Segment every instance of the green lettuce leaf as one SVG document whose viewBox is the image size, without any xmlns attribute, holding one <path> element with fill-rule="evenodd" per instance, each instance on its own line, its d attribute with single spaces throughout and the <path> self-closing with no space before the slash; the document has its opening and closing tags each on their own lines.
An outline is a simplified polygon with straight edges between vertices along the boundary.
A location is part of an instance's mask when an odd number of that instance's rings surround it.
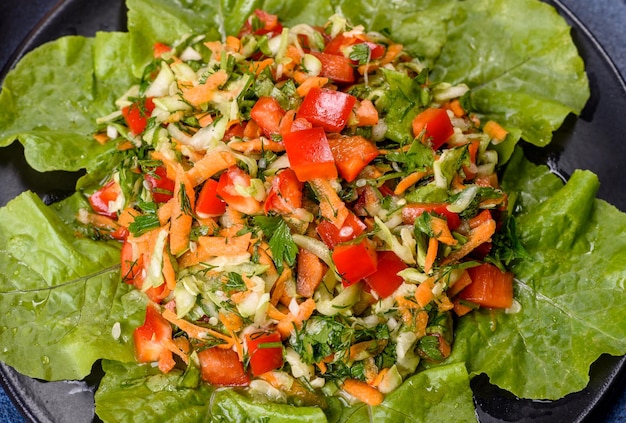
<svg viewBox="0 0 626 423">
<path fill-rule="evenodd" d="M 81 379 L 90 373 L 94 362 L 103 357 L 123 361 L 134 361 L 132 330 L 142 323 L 145 310 L 144 295 L 119 282 L 119 246 L 76 237 L 73 229 L 65 224 L 52 208 L 45 206 L 35 194 L 26 191 L 0 210 L 0 269 L 0 301 L 7 312 L 0 315 L 0 359 L 26 375 L 47 380 Z M 116 322 L 120 327 L 119 337 L 114 337 L 113 333 Z"/>
<path fill-rule="evenodd" d="M 519 262 L 512 269 L 516 276 L 515 296 L 522 310 L 515 314 L 493 313 L 485 310 L 460 319 L 455 335 L 455 342 L 451 359 L 465 362 L 471 374 L 486 373 L 492 382 L 520 397 L 540 399 L 557 399 L 584 388 L 588 384 L 590 365 L 602 354 L 622 355 L 626 353 L 626 310 L 623 305 L 626 301 L 626 239 L 618 234 L 626 234 L 626 215 L 604 201 L 595 199 L 598 182 L 597 177 L 589 171 L 576 171 L 565 185 L 544 166 L 537 166 L 527 161 L 518 150 L 509 164 L 502 184 L 508 192 L 520 192 L 518 229 L 522 242 L 533 259 Z"/>
<path fill-rule="evenodd" d="M 336 422 L 347 423 L 368 421 L 386 423 L 423 423 L 444 420 L 454 415 L 454 422 L 475 422 L 476 420 L 468 373 L 462 363 L 433 368 L 412 377 L 398 389 L 387 396 L 382 405 L 375 407 L 369 407 L 361 404 L 350 407 L 338 407 L 336 403 L 326 414 L 319 407 L 296 407 L 286 404 L 271 404 L 250 397 L 231 389 L 216 390 L 203 383 L 196 389 L 185 388 L 181 386 L 182 371 L 176 369 L 166 375 L 153 366 L 125 364 L 104 360 L 103 367 L 105 374 L 95 395 L 96 412 L 104 421 L 119 422 L 145 421 L 204 422 L 238 422 L 243 423 L 258 422 L 271 423 L 292 422 L 296 419 L 303 422 Z"/>
</svg>

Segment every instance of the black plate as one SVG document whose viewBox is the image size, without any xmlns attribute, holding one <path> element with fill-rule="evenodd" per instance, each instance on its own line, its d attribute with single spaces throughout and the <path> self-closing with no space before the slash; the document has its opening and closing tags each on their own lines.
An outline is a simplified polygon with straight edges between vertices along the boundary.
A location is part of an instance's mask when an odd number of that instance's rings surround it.
<svg viewBox="0 0 626 423">
<path fill-rule="evenodd" d="M 573 36 L 586 62 L 591 85 L 592 97 L 579 118 L 568 118 L 548 149 L 526 148 L 532 160 L 549 164 L 558 173 L 566 177 L 578 168 L 589 169 L 597 173 L 602 184 L 598 196 L 626 212 L 626 191 L 623 187 L 621 167 L 626 160 L 626 146 L 623 135 L 626 131 L 624 112 L 626 108 L 626 85 L 608 55 L 588 30 L 567 7 L 576 10 L 579 15 L 594 19 L 596 33 L 603 32 L 612 51 L 619 54 L 624 45 L 609 36 L 620 33 L 617 26 L 626 21 L 626 8 L 613 0 L 590 2 L 578 0 L 548 1 L 554 4 L 573 27 Z M 18 4 L 11 2 L 0 2 L 0 39 L 4 39 L 0 51 L 0 80 L 19 57 L 36 46 L 63 35 L 76 34 L 91 36 L 97 31 L 125 30 L 125 8 L 122 0 L 95 2 L 91 0 L 64 0 L 55 5 L 55 0 L 32 0 Z M 491 385 L 486 377 L 480 376 L 471 381 L 480 422 L 578 422 L 582 423 L 604 421 L 607 410 L 624 392 L 626 369 L 626 357 L 601 356 L 590 370 L 591 380 L 586 389 L 558 401 L 548 402 L 521 400 Z M 78 382 L 43 382 L 23 376 L 0 362 L 0 381 L 11 398 L 28 420 L 35 422 L 86 422 L 94 420 L 93 395 L 102 371 L 97 363 L 88 379 Z M 72 191 L 76 175 L 53 171 L 44 177 L 26 164 L 21 145 L 17 143 L 0 150 L 0 206 L 27 188 L 35 191 L 47 201 L 52 202 Z M 621 14 L 598 15 L 613 2 Z M 50 10 L 42 19 L 42 11 Z"/>
</svg>

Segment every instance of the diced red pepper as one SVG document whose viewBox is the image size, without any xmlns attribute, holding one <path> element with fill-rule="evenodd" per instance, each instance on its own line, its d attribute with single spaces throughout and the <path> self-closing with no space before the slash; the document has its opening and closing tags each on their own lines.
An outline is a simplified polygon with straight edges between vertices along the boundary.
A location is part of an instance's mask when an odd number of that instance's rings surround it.
<svg viewBox="0 0 626 423">
<path fill-rule="evenodd" d="M 142 270 L 143 264 L 142 255 L 137 260 L 133 259 L 133 245 L 127 241 L 123 243 L 121 251 L 121 260 L 120 258 L 121 266 L 120 272 L 123 281 L 128 284 L 132 284 L 141 287 L 143 280 Z"/>
<path fill-rule="evenodd" d="M 441 108 L 429 108 L 418 114 L 413 120 L 412 125 L 413 133 L 416 138 L 424 130 L 425 132 L 423 140 L 425 142 L 429 141 L 433 149 L 438 149 L 455 133 L 451 122 L 446 110 Z"/>
<path fill-rule="evenodd" d="M 343 34 L 339 34 L 328 43 L 324 49 L 324 53 L 338 55 L 346 56 L 346 53 L 349 47 L 359 44 L 366 44 L 370 51 L 370 60 L 375 60 L 384 56 L 386 50 L 384 46 L 379 44 L 363 40 L 356 37 L 347 37 Z M 352 63 L 356 63 L 356 61 L 352 61 Z"/>
<path fill-rule="evenodd" d="M 111 180 L 97 191 L 89 196 L 88 200 L 93 210 L 98 214 L 113 218 L 117 217 L 116 211 L 110 211 L 109 203 L 115 202 L 120 194 L 121 193 L 121 189 L 118 183 L 113 180 Z"/>
<path fill-rule="evenodd" d="M 374 244 L 366 238 L 355 244 L 340 244 L 335 247 L 332 254 L 332 258 L 338 272 L 342 277 L 344 286 L 348 286 L 358 282 L 376 272 L 377 268 L 377 255 Z"/>
<path fill-rule="evenodd" d="M 239 138 L 243 138 L 244 137 L 244 133 L 246 126 L 246 122 L 242 123 L 241 122 L 237 122 L 229 127 L 226 131 L 223 138 L 224 141 L 228 141 L 235 137 Z"/>
<path fill-rule="evenodd" d="M 377 271 L 371 275 L 366 277 L 365 281 L 381 298 L 385 298 L 391 295 L 403 282 L 403 278 L 397 275 L 397 273 L 409 267 L 392 251 L 377 251 Z"/>
<path fill-rule="evenodd" d="M 250 357 L 250 368 L 253 375 L 256 376 L 275 369 L 281 368 L 283 364 L 283 351 L 280 334 L 277 332 L 266 333 L 268 332 L 261 332 L 246 335 L 246 344 L 248 349 L 248 353 Z"/>
<path fill-rule="evenodd" d="M 367 228 L 364 222 L 353 213 L 350 211 L 344 222 L 342 228 L 338 228 L 331 222 L 327 220 L 322 220 L 317 226 L 316 230 L 322 240 L 329 248 L 333 249 L 336 245 L 350 241 L 362 234 Z"/>
<path fill-rule="evenodd" d="M 339 173 L 347 182 L 352 182 L 365 167 L 375 158 L 380 154 L 375 144 L 361 136 L 341 136 L 339 137 L 330 137 L 328 141 Z"/>
<path fill-rule="evenodd" d="M 355 80 L 354 68 L 350 59 L 342 55 L 328 54 L 327 53 L 311 52 L 310 54 L 314 55 L 321 63 L 321 67 L 320 76 L 328 78 L 334 82 L 346 84 L 353 83 Z"/>
<path fill-rule="evenodd" d="M 249 187 L 251 182 L 250 176 L 245 172 L 236 166 L 232 166 L 221 174 L 216 190 L 217 194 L 231 207 L 236 210 L 248 215 L 256 214 L 261 210 L 261 206 L 260 202 L 251 196 L 242 195 L 236 188 L 238 186 L 245 189 Z"/>
<path fill-rule="evenodd" d="M 171 47 L 163 43 L 157 42 L 153 44 L 153 56 L 154 58 L 158 58 L 162 56 L 162 55 L 171 51 Z"/>
<path fill-rule="evenodd" d="M 266 136 L 269 137 L 280 133 L 280 123 L 285 114 L 285 112 L 275 98 L 271 97 L 260 97 L 251 109 L 250 114 L 251 118 L 260 126 Z"/>
<path fill-rule="evenodd" d="M 272 35 L 276 35 L 281 33 L 283 28 L 281 23 L 279 21 L 277 16 L 260 9 L 256 9 L 250 17 L 244 24 L 239 34 L 239 38 L 248 34 L 263 35 L 267 34 Z"/>
<path fill-rule="evenodd" d="M 324 129 L 320 127 L 312 127 L 314 128 L 289 133 L 284 135 L 283 141 L 290 164 L 299 181 L 305 182 L 315 178 L 321 178 L 328 179 L 337 178 L 338 174 L 334 159 Z"/>
<path fill-rule="evenodd" d="M 167 172 L 165 166 L 158 166 L 153 172 L 145 174 L 145 180 L 151 191 L 154 201 L 158 203 L 164 203 L 170 200 L 173 195 L 175 184 L 173 180 L 167 178 Z"/>
<path fill-rule="evenodd" d="M 146 309 L 145 321 L 142 326 L 136 328 L 133 334 L 135 349 L 135 354 L 137 361 L 143 363 L 159 361 L 163 353 L 167 352 L 171 353 L 164 344 L 165 340 L 171 339 L 172 335 L 172 328 L 170 324 L 153 305 L 148 305 Z"/>
<path fill-rule="evenodd" d="M 215 386 L 247 386 L 250 381 L 246 373 L 237 353 L 231 349 L 225 349 L 217 347 L 212 347 L 199 352 L 198 357 L 201 367 L 201 376 L 203 380 Z"/>
<path fill-rule="evenodd" d="M 488 263 L 484 263 L 479 266 L 470 268 L 469 267 L 468 272 L 472 282 L 459 293 L 460 298 L 480 305 L 485 307 L 496 308 L 507 308 L 511 307 L 513 300 L 513 273 L 509 272 L 503 272 L 494 265 Z"/>
<path fill-rule="evenodd" d="M 356 102 L 356 98 L 349 94 L 339 91 L 314 87 L 308 93 L 305 97 L 297 113 L 297 117 L 303 118 L 309 121 L 315 126 L 319 126 L 330 132 L 340 132 L 345 126 L 349 118 L 351 112 Z"/>
<path fill-rule="evenodd" d="M 136 135 L 141 134 L 145 129 L 147 125 L 148 119 L 155 107 L 152 98 L 147 98 L 144 100 L 139 100 L 126 107 L 122 108 L 122 115 L 131 132 Z"/>
<path fill-rule="evenodd" d="M 198 195 L 195 205 L 195 212 L 200 218 L 221 216 L 226 211 L 226 203 L 218 196 L 217 192 L 218 182 L 212 179 L 208 179 L 204 184 Z"/>
<path fill-rule="evenodd" d="M 272 185 L 267 195 L 264 205 L 264 209 L 266 214 L 271 211 L 279 213 L 291 213 L 296 209 L 302 207 L 302 182 L 299 181 L 294 171 L 290 168 L 286 168 L 279 172 L 272 181 Z"/>
<path fill-rule="evenodd" d="M 470 166 L 463 165 L 463 171 L 465 175 L 465 180 L 469 180 L 473 179 L 476 175 L 476 169 L 477 171 L 476 165 L 477 155 L 480 145 L 480 141 L 476 140 L 470 142 L 468 146 L 468 152 L 470 156 Z"/>
<path fill-rule="evenodd" d="M 461 225 L 461 219 L 457 213 L 452 212 L 447 209 L 447 204 L 441 203 L 412 203 L 405 205 L 402 209 L 402 216 L 404 224 L 413 224 L 416 219 L 423 213 L 426 212 L 433 213 L 446 218 L 450 230 L 455 230 Z"/>
</svg>

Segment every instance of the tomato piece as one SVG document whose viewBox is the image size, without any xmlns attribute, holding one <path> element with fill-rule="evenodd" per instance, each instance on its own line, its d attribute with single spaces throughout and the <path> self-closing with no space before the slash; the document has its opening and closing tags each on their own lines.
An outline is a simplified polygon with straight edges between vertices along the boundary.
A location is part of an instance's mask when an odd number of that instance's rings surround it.
<svg viewBox="0 0 626 423">
<path fill-rule="evenodd" d="M 297 117 L 303 118 L 309 121 L 315 126 L 319 126 L 330 132 L 340 132 L 345 126 L 349 118 L 351 112 L 356 102 L 356 98 L 349 94 L 339 91 L 314 87 L 308 93 L 305 97 L 297 113 Z"/>
<path fill-rule="evenodd" d="M 203 350 L 197 354 L 201 367 L 201 376 L 203 380 L 215 386 L 247 386 L 250 381 L 236 352 L 231 349 L 225 349 L 217 347 L 214 347 Z"/>
<path fill-rule="evenodd" d="M 280 123 L 285 114 L 285 112 L 275 98 L 271 97 L 260 97 L 251 109 L 250 114 L 251 118 L 259 125 L 265 135 L 270 139 L 272 135 L 280 134 Z"/>
<path fill-rule="evenodd" d="M 366 238 L 360 242 L 355 244 L 340 244 L 335 247 L 332 254 L 332 258 L 338 272 L 342 277 L 344 286 L 348 286 L 360 281 L 362 279 L 375 273 L 377 269 L 377 255 L 374 244 Z"/>
<path fill-rule="evenodd" d="M 223 138 L 224 141 L 228 141 L 235 137 L 238 138 L 243 138 L 246 126 L 246 123 L 236 122 L 238 123 L 236 123 L 232 125 L 227 129 Z"/>
<path fill-rule="evenodd" d="M 315 52 L 309 52 L 321 61 L 321 67 L 320 76 L 328 78 L 334 82 L 346 84 L 353 83 L 355 80 L 354 68 L 350 59 L 342 55 L 338 55 Z"/>
<path fill-rule="evenodd" d="M 256 9 L 244 24 L 239 34 L 239 39 L 244 35 L 250 34 L 261 35 L 268 34 L 271 36 L 276 35 L 281 33 L 283 28 L 281 23 L 279 21 L 277 16 L 260 9 Z"/>
<path fill-rule="evenodd" d="M 322 178 L 326 179 L 337 178 L 338 174 L 334 159 L 324 129 L 319 127 L 313 127 L 314 128 L 289 133 L 284 135 L 283 141 L 290 164 L 299 181 L 304 182 L 316 178 Z"/>
<path fill-rule="evenodd" d="M 511 307 L 513 300 L 513 282 L 514 276 L 512 272 L 504 272 L 495 266 L 489 263 L 484 263 L 479 266 L 470 268 L 469 267 L 468 272 L 472 282 L 458 294 L 459 298 L 490 308 L 507 308 Z"/>
<path fill-rule="evenodd" d="M 249 215 L 258 213 L 261 209 L 261 203 L 252 196 L 242 195 L 237 189 L 238 186 L 244 189 L 249 188 L 252 180 L 248 174 L 236 166 L 232 166 L 221 174 L 216 190 L 217 194 L 231 207 L 236 210 Z"/>
<path fill-rule="evenodd" d="M 327 43 L 323 51 L 323 52 L 327 54 L 338 55 L 344 55 L 344 50 L 360 41 L 363 41 L 355 37 L 348 37 L 341 33 L 336 36 Z"/>
<path fill-rule="evenodd" d="M 253 375 L 256 376 L 275 369 L 281 368 L 283 364 L 283 349 L 281 341 L 281 335 L 277 332 L 260 332 L 246 335 L 246 344 L 248 349 L 248 353 L 250 357 L 250 368 Z"/>
<path fill-rule="evenodd" d="M 171 353 L 166 347 L 163 342 L 172 337 L 172 328 L 169 322 L 164 318 L 156 307 L 152 305 L 147 305 L 145 319 L 143 325 L 135 329 L 133 336 L 135 347 L 135 354 L 137 361 L 144 363 L 159 361 L 162 355 L 166 351 Z"/>
<path fill-rule="evenodd" d="M 361 136 L 342 136 L 340 137 L 330 137 L 328 141 L 333 155 L 338 172 L 347 182 L 351 182 L 355 180 L 359 173 L 375 158 L 380 154 L 375 144 Z"/>
<path fill-rule="evenodd" d="M 415 137 L 419 136 L 422 131 L 425 130 L 424 138 L 424 142 L 429 140 L 433 149 L 438 149 L 455 133 L 451 122 L 446 110 L 441 108 L 429 108 L 418 114 L 413 120 L 412 125 L 413 133 Z"/>
<path fill-rule="evenodd" d="M 397 273 L 409 267 L 392 251 L 377 251 L 377 268 L 376 272 L 369 276 L 365 277 L 365 281 L 381 298 L 385 298 L 391 295 L 403 282 L 403 278 L 397 275 Z"/>
<path fill-rule="evenodd" d="M 353 213 L 350 211 L 344 222 L 342 228 L 338 228 L 331 222 L 327 220 L 322 220 L 317 226 L 316 230 L 322 240 L 329 248 L 333 249 L 336 245 L 350 241 L 363 233 L 367 228 L 364 222 Z"/>
<path fill-rule="evenodd" d="M 152 172 L 146 173 L 144 178 L 151 191 L 154 201 L 158 203 L 164 203 L 168 201 L 172 198 L 175 186 L 174 181 L 168 178 L 166 168 L 163 166 L 159 166 Z"/>
<path fill-rule="evenodd" d="M 286 168 L 279 172 L 272 181 L 272 185 L 265 201 L 264 208 L 266 214 L 270 211 L 274 211 L 278 213 L 290 213 L 297 209 L 302 207 L 302 182 L 299 181 L 294 171 L 290 168 Z"/>
<path fill-rule="evenodd" d="M 461 217 L 456 213 L 452 212 L 447 209 L 447 204 L 443 203 L 412 203 L 404 206 L 402 210 L 402 216 L 404 224 L 413 224 L 415 220 L 423 213 L 426 212 L 433 213 L 446 218 L 450 230 L 455 230 L 461 225 Z"/>
<path fill-rule="evenodd" d="M 218 196 L 217 192 L 218 182 L 212 179 L 208 179 L 204 184 L 198 195 L 195 206 L 195 211 L 198 216 L 203 218 L 221 216 L 226 211 L 226 203 Z"/>
<path fill-rule="evenodd" d="M 111 180 L 97 191 L 89 196 L 88 200 L 93 210 L 98 214 L 113 218 L 117 217 L 116 211 L 111 211 L 111 203 L 115 202 L 121 193 L 121 189 L 118 183 L 113 180 Z"/>
<path fill-rule="evenodd" d="M 162 55 L 171 51 L 171 47 L 166 44 L 160 42 L 156 42 L 153 46 L 153 56 L 154 58 L 158 58 L 162 56 Z"/>
<path fill-rule="evenodd" d="M 155 107 L 153 100 L 149 97 L 144 100 L 138 100 L 126 107 L 122 108 L 122 115 L 128 127 L 133 134 L 137 135 L 143 132 L 147 125 L 148 119 Z"/>
</svg>

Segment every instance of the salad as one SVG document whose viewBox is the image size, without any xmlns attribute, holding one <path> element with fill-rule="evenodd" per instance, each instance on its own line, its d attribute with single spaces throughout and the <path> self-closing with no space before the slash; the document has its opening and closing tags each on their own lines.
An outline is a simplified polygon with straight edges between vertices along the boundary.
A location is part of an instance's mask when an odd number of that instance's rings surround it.
<svg viewBox="0 0 626 423">
<path fill-rule="evenodd" d="M 523 397 L 557 398 L 585 384 L 584 376 L 574 383 L 535 378 L 532 385 L 517 385 L 500 369 L 511 368 L 511 360 L 493 358 L 494 346 L 510 345 L 530 352 L 515 367 L 546 365 L 541 353 L 533 362 L 533 342 L 518 344 L 540 311 L 555 324 L 577 315 L 578 333 L 552 343 L 558 347 L 585 337 L 588 305 L 578 308 L 558 298 L 564 268 L 577 275 L 598 258 L 614 256 L 615 246 L 602 243 L 589 256 L 572 263 L 572 251 L 588 251 L 590 239 L 599 239 L 624 225 L 620 212 L 593 200 L 598 181 L 588 172 L 576 172 L 565 186 L 545 170 L 528 163 L 514 146 L 520 136 L 541 145 L 557 119 L 574 110 L 563 100 L 541 126 L 526 128 L 523 113 L 501 113 L 510 106 L 505 99 L 491 110 L 480 103 L 493 94 L 470 78 L 463 83 L 439 50 L 436 62 L 422 45 L 420 58 L 385 31 L 371 32 L 338 14 L 317 25 L 281 22 L 277 16 L 258 8 L 238 26 L 225 19 L 220 42 L 211 32 L 175 38 L 165 33 L 150 44 L 151 61 L 114 81 L 123 86 L 106 93 L 95 90 L 93 96 L 104 101 L 88 114 L 96 115 L 89 152 L 68 132 L 62 153 L 88 168 L 74 196 L 48 208 L 26 193 L 2 209 L 7 273 L 15 276 L 14 288 L 2 292 L 27 318 L 33 313 L 52 328 L 50 337 L 40 335 L 42 356 L 17 359 L 21 347 L 3 354 L 25 372 L 48 379 L 83 377 L 95 358 L 104 358 L 105 376 L 95 397 L 98 416 L 113 421 L 136 418 L 138 404 L 147 419 L 164 407 L 181 418 L 234 416 L 244 422 L 265 414 L 274 419 L 302 418 L 314 421 L 374 418 L 397 419 L 416 395 L 424 400 L 410 412 L 427 421 L 453 407 L 460 420 L 474 420 L 469 377 L 485 370 L 495 382 Z M 60 242 L 49 250 L 71 264 L 40 267 L 25 254 L 33 238 L 18 222 L 23 214 L 41 216 L 41 229 Z M 600 352 L 623 353 L 612 327 L 598 349 L 561 351 L 579 355 L 582 373 Z M 623 269 L 607 266 L 605 287 L 619 296 Z M 469 33 L 458 7 L 443 11 L 462 33 Z M 111 57 L 136 57 L 139 52 L 122 48 Z M 131 13 L 145 12 L 143 2 L 130 2 Z M 7 323 L 1 336 L 17 335 L 17 327 Z M 34 136 L 46 144 L 48 129 Z M 49 363 L 68 363 L 64 370 Z M 556 272 L 548 263 L 562 263 Z M 562 317 L 553 310 L 570 310 Z M 496 173 L 506 162 L 506 173 Z M 107 74 L 100 65 L 95 74 Z"/>
</svg>

